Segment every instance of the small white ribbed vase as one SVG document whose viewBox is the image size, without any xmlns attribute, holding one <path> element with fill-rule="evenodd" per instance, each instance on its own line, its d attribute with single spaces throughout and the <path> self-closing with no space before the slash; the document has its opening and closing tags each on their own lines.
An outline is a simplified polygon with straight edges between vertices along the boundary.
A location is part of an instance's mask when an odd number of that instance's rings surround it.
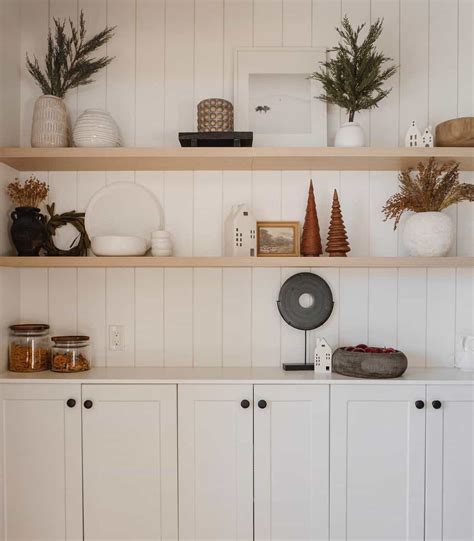
<svg viewBox="0 0 474 541">
<path fill-rule="evenodd" d="M 453 241 L 454 234 L 452 221 L 449 215 L 440 212 L 423 212 L 414 214 L 406 221 L 403 232 L 403 241 L 411 256 L 430 257 L 434 257 L 445 256 L 449 250 Z"/>
<path fill-rule="evenodd" d="M 33 115 L 31 138 L 31 143 L 32 147 L 42 148 L 53 147 L 67 147 L 69 142 L 68 116 L 66 106 L 64 100 L 58 97 L 50 95 L 43 95 L 38 98 L 35 103 Z"/>
<path fill-rule="evenodd" d="M 119 129 L 115 121 L 107 111 L 99 109 L 87 109 L 79 116 L 73 129 L 73 142 L 76 147 L 114 147 L 121 146 L 121 138 Z"/>
</svg>

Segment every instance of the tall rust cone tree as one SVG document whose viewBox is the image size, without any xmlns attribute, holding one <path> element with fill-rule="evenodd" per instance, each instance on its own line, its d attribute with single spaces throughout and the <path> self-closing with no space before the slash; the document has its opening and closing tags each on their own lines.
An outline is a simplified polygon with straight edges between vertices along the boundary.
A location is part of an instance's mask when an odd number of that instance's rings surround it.
<svg viewBox="0 0 474 541">
<path fill-rule="evenodd" d="M 333 201 L 332 206 L 330 223 L 327 240 L 326 251 L 330 256 L 337 257 L 345 257 L 350 248 L 338 197 L 337 190 L 334 190 Z"/>
<path fill-rule="evenodd" d="M 311 179 L 309 189 L 303 232 L 301 242 L 301 248 L 300 253 L 304 256 L 320 256 L 323 252 L 318 219 L 314 194 L 313 184 Z"/>
</svg>

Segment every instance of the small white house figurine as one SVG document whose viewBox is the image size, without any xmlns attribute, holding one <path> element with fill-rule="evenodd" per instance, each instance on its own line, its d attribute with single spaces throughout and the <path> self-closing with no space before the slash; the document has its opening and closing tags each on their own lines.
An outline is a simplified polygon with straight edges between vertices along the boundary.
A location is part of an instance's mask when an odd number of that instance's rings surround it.
<svg viewBox="0 0 474 541">
<path fill-rule="evenodd" d="M 418 128 L 415 120 L 411 121 L 411 122 L 405 137 L 405 147 L 416 147 L 421 146 L 421 140 L 422 138 L 420 130 Z"/>
<path fill-rule="evenodd" d="M 425 130 L 422 136 L 421 141 L 421 145 L 419 146 L 426 147 L 433 147 L 434 145 L 434 139 L 433 135 L 431 131 L 431 126 L 428 126 Z"/>
<path fill-rule="evenodd" d="M 314 371 L 321 373 L 331 373 L 332 369 L 332 349 L 324 338 L 316 338 L 316 345 L 314 353 Z"/>
<path fill-rule="evenodd" d="M 239 204 L 234 206 L 225 223 L 225 256 L 240 256 L 245 257 L 252 256 L 256 256 L 256 221 L 251 211 L 247 205 L 243 204 Z"/>
</svg>

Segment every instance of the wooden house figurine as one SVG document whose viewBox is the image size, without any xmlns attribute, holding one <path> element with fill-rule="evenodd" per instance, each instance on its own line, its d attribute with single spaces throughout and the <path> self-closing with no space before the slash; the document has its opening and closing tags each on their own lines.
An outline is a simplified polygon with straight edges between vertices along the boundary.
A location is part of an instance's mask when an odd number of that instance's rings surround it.
<svg viewBox="0 0 474 541">
<path fill-rule="evenodd" d="M 246 204 L 240 204 L 233 207 L 231 212 L 226 220 L 225 227 L 225 256 L 238 256 L 243 257 L 256 256 L 256 221 L 252 212 Z"/>
<path fill-rule="evenodd" d="M 425 130 L 421 138 L 421 145 L 419 146 L 426 147 L 433 147 L 434 145 L 434 139 L 433 135 L 431 131 L 431 126 L 430 126 L 425 129 Z"/>
<path fill-rule="evenodd" d="M 316 338 L 316 345 L 314 353 L 314 371 L 321 373 L 331 373 L 332 369 L 332 349 L 324 338 Z"/>
<path fill-rule="evenodd" d="M 418 128 L 415 120 L 411 121 L 411 122 L 405 137 L 405 147 L 416 147 L 421 146 L 421 140 L 422 138 L 420 130 Z"/>
</svg>

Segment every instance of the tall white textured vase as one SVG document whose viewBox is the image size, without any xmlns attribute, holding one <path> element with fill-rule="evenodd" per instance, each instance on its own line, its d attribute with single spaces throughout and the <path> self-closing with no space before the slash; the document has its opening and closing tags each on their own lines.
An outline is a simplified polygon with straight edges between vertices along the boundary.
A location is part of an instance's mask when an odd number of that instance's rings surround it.
<svg viewBox="0 0 474 541">
<path fill-rule="evenodd" d="M 341 125 L 336 134 L 335 141 L 335 147 L 363 147 L 365 143 L 364 133 L 362 128 L 359 123 L 351 121 L 353 122 L 347 122 Z"/>
<path fill-rule="evenodd" d="M 403 241 L 411 256 L 429 257 L 444 256 L 447 254 L 452 244 L 454 233 L 452 221 L 448 215 L 441 212 L 421 212 L 413 215 L 406 221 L 403 233 Z"/>
<path fill-rule="evenodd" d="M 58 97 L 50 95 L 43 95 L 38 98 L 35 103 L 33 115 L 31 138 L 31 143 L 32 147 L 44 148 L 51 147 L 67 147 L 69 142 L 69 134 L 67 109 L 64 100 Z"/>
</svg>

